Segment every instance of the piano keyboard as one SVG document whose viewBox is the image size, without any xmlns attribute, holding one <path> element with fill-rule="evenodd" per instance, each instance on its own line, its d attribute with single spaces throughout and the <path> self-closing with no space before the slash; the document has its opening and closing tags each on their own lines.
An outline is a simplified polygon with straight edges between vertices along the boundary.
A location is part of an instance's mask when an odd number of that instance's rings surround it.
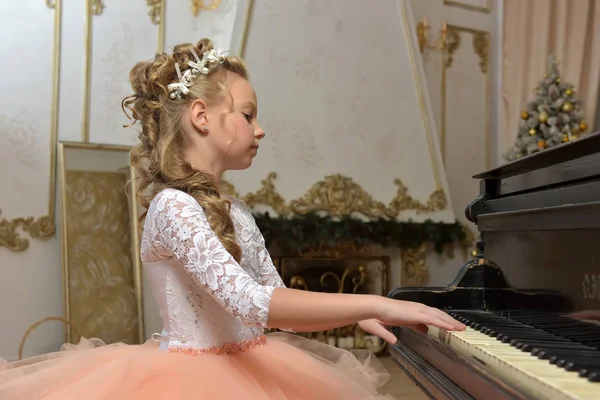
<svg viewBox="0 0 600 400">
<path fill-rule="evenodd" d="M 508 319 L 501 313 L 496 314 L 479 311 L 448 311 L 448 313 L 468 326 L 464 332 L 450 332 L 434 327 L 429 327 L 428 335 L 448 344 L 454 351 L 464 356 L 476 359 L 505 381 L 537 399 L 596 399 L 600 399 L 600 327 L 554 314 L 544 314 L 539 312 L 511 311 Z"/>
</svg>

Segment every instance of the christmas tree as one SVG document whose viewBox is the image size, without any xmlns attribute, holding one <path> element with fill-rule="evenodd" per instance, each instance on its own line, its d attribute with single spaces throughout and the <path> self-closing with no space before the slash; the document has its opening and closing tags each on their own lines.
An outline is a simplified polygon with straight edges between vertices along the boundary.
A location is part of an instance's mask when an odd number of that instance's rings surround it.
<svg viewBox="0 0 600 400">
<path fill-rule="evenodd" d="M 583 120 L 583 113 L 581 109 L 581 102 L 575 97 L 575 90 L 572 84 L 561 81 L 558 63 L 554 57 L 550 56 L 548 63 L 548 71 L 534 90 L 535 97 L 526 106 L 521 115 L 518 134 L 514 146 L 505 154 L 505 158 L 509 161 L 538 152 L 565 142 L 573 141 L 589 127 Z"/>
</svg>

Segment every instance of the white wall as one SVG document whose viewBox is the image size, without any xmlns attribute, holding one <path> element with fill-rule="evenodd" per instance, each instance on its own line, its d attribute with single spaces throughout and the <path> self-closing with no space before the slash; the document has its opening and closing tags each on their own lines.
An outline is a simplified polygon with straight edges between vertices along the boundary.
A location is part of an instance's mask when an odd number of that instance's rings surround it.
<svg viewBox="0 0 600 400">
<path fill-rule="evenodd" d="M 55 132 L 60 140 L 130 145 L 135 143 L 137 135 L 134 129 L 122 129 L 129 122 L 121 111 L 120 102 L 130 91 L 128 73 L 135 62 L 146 59 L 150 60 L 159 49 L 161 25 L 153 23 L 147 14 L 149 9 L 145 1 L 129 0 L 116 2 L 102 1 L 106 5 L 101 14 L 86 19 L 86 1 L 76 0 L 52 1 L 60 7 L 49 8 L 44 1 L 24 0 L 19 2 L 0 2 L 0 22 L 3 28 L 0 48 L 5 60 L 3 65 L 0 122 L 0 179 L 4 184 L 0 192 L 0 236 L 4 224 L 19 217 L 48 215 L 48 207 L 57 208 L 58 201 L 50 201 L 49 185 L 50 181 L 51 134 Z M 31 239 L 26 233 L 20 232 L 22 237 L 32 242 L 25 252 L 12 252 L 0 246 L 0 323 L 1 329 L 0 358 L 16 359 L 20 341 L 30 325 L 46 317 L 63 315 L 62 269 L 60 251 L 60 225 L 56 234 L 46 241 Z M 184 40 L 194 42 L 208 35 L 227 48 L 240 48 L 240 28 L 232 25 L 244 21 L 248 1 L 225 1 L 216 11 L 204 11 L 197 17 L 191 16 L 188 5 L 170 1 L 166 13 L 164 42 L 168 45 Z M 24 351 L 25 356 L 57 350 L 64 341 L 64 328 L 60 322 L 47 322 L 35 329 L 28 338 Z M 145 298 L 148 336 L 160 328 L 152 299 Z M 60 31 L 60 71 L 54 80 L 53 58 L 59 51 L 53 44 L 54 34 Z M 58 102 L 53 101 L 53 83 L 58 83 Z M 56 130 L 51 127 L 54 117 L 58 122 Z M 92 38 L 89 44 L 85 39 L 86 33 Z"/>
<path fill-rule="evenodd" d="M 261 118 L 268 134 L 261 147 L 261 156 L 247 175 L 231 174 L 240 192 L 256 191 L 268 172 L 278 171 L 277 186 L 287 201 L 304 193 L 314 182 L 333 172 L 351 176 L 377 199 L 386 203 L 394 194 L 393 178 L 401 178 L 413 197 L 424 202 L 438 184 L 447 192 L 448 188 L 437 145 L 437 131 L 426 98 L 419 99 L 415 76 L 423 75 L 417 57 L 411 60 L 403 18 L 395 1 L 382 2 L 376 7 L 349 7 L 345 2 L 323 1 L 284 2 L 273 0 L 256 0 L 247 40 L 246 55 L 261 104 Z M 60 140 L 130 145 L 135 143 L 136 131 L 121 127 L 128 122 L 119 108 L 121 99 L 130 92 L 126 75 L 137 60 L 152 59 L 163 41 L 167 51 L 174 43 L 195 41 L 210 35 L 217 44 L 237 50 L 241 47 L 248 1 L 223 0 L 219 9 L 191 16 L 187 2 L 169 2 L 163 26 L 151 23 L 146 2 L 135 0 L 107 2 L 103 13 L 86 18 L 86 1 L 62 0 L 61 43 L 58 103 L 53 102 L 53 40 L 56 10 L 37 0 L 15 2 L 0 2 L 1 53 L 18 56 L 5 56 L 0 123 L 0 173 L 3 184 L 0 196 L 1 219 L 48 214 L 51 133 L 56 132 Z M 63 315 L 59 228 L 56 235 L 47 241 L 32 240 L 29 249 L 18 254 L 0 247 L 0 320 L 1 326 L 0 357 L 14 359 L 22 336 L 31 324 L 49 315 Z M 24 356 L 57 350 L 64 339 L 62 325 L 53 321 L 37 328 L 28 340 Z M 151 299 L 144 298 L 147 336 L 161 328 Z M 432 218 L 443 221 L 453 221 L 453 207 L 423 216 L 407 212 L 399 218 Z M 391 284 L 398 283 L 400 266 L 396 262 Z M 426 95 L 429 82 L 421 81 Z M 434 137 L 426 139 L 426 126 Z M 54 117 L 59 122 L 53 130 Z M 164 30 L 164 40 L 158 36 Z"/>
</svg>

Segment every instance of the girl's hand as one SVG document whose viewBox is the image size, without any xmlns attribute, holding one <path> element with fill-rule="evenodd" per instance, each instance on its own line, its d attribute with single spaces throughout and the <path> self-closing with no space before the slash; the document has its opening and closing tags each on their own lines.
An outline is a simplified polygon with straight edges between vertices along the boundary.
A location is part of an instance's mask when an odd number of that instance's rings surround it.
<svg viewBox="0 0 600 400">
<path fill-rule="evenodd" d="M 379 321 L 375 319 L 369 319 L 369 320 L 358 321 L 358 326 L 364 331 L 371 334 L 375 335 L 392 345 L 396 344 L 397 340 L 396 336 L 391 332 Z"/>
<path fill-rule="evenodd" d="M 358 321 L 358 326 L 364 331 L 371 334 L 375 335 L 392 345 L 397 343 L 397 339 L 395 335 L 390 331 L 387 328 L 382 322 L 376 319 L 369 319 L 369 320 Z M 405 325 L 405 326 L 418 332 L 424 334 L 428 332 L 427 326 L 423 324 L 416 325 Z"/>
<path fill-rule="evenodd" d="M 456 320 L 441 310 L 434 308 L 415 302 L 395 300 L 386 298 L 381 298 L 376 311 L 377 319 L 361 320 L 358 324 L 360 328 L 367 332 L 378 336 L 382 339 L 391 344 L 395 344 L 398 340 L 391 332 L 386 329 L 386 326 L 404 326 L 421 333 L 427 333 L 427 325 L 434 326 L 451 331 L 456 330 L 465 330 L 465 325 Z"/>
</svg>

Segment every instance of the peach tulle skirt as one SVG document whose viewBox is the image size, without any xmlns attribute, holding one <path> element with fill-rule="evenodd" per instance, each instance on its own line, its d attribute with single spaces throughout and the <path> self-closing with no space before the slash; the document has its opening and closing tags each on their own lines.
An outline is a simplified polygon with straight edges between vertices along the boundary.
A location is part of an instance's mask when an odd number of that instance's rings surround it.
<svg viewBox="0 0 600 400">
<path fill-rule="evenodd" d="M 393 399 L 379 394 L 378 390 L 390 377 L 378 359 L 368 351 L 351 352 L 294 335 L 280 332 L 268 334 L 265 344 L 232 356 L 224 355 L 201 354 L 193 357 L 185 354 L 169 353 L 158 349 L 158 343 L 151 340 L 141 345 L 112 344 L 108 345 L 97 339 L 82 339 L 79 345 L 65 345 L 61 351 L 10 363 L 0 361 L 0 400 L 23 399 L 84 399 L 88 400 L 105 399 L 293 399 L 303 400 L 336 399 Z"/>
</svg>

